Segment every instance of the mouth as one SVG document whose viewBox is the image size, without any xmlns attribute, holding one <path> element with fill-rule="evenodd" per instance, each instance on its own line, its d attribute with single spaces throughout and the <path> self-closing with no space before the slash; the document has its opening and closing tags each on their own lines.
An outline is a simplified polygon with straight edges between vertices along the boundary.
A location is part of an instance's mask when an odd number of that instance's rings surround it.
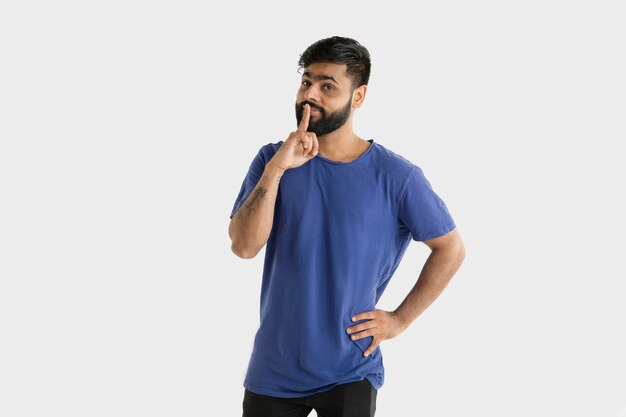
<svg viewBox="0 0 626 417">
<path fill-rule="evenodd" d="M 314 107 L 309 104 L 310 110 L 310 115 L 320 115 L 321 113 L 321 112 L 318 108 Z M 304 107 L 303 110 L 304 112 Z"/>
<path fill-rule="evenodd" d="M 302 113 L 303 115 L 304 111 L 304 106 L 305 104 L 309 104 L 310 112 L 310 116 L 313 117 L 322 117 L 320 116 L 324 113 L 319 108 L 315 107 L 309 103 L 305 103 L 300 106 L 300 110 Z"/>
</svg>

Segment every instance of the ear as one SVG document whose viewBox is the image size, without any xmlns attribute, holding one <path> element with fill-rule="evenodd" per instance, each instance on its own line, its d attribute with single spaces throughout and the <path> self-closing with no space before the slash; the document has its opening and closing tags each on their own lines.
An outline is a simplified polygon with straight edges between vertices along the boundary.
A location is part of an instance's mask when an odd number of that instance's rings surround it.
<svg viewBox="0 0 626 417">
<path fill-rule="evenodd" d="M 354 90 L 352 96 L 352 107 L 355 108 L 360 108 L 365 98 L 367 89 L 367 85 L 361 85 L 361 86 L 355 89 Z"/>
</svg>

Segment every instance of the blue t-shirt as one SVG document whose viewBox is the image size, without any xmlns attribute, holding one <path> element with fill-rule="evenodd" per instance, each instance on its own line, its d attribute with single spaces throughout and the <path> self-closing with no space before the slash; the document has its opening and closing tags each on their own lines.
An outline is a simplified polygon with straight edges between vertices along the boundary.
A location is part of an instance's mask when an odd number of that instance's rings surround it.
<svg viewBox="0 0 626 417">
<path fill-rule="evenodd" d="M 399 264 L 411 240 L 424 241 L 444 235 L 455 228 L 455 224 L 444 202 L 432 189 L 421 168 L 370 139 L 371 146 L 358 159 L 348 162 L 333 161 L 318 155 L 296 168 L 286 170 L 280 179 L 271 231 L 266 246 L 260 298 L 260 325 L 255 335 L 252 352 L 243 385 L 248 390 L 259 394 L 285 398 L 302 397 L 329 390 L 336 385 L 367 379 L 377 391 L 385 382 L 381 344 L 366 358 L 362 354 L 371 344 L 372 336 L 353 341 L 346 332 L 347 328 L 361 322 L 351 322 L 353 314 L 373 310 Z M 253 191 L 268 162 L 284 142 L 263 145 L 250 166 L 232 210 L 231 217 Z"/>
</svg>

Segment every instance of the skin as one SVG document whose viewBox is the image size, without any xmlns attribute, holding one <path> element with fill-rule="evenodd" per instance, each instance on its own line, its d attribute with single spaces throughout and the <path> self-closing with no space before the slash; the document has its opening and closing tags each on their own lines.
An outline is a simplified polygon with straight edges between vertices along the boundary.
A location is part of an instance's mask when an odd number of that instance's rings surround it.
<svg viewBox="0 0 626 417">
<path fill-rule="evenodd" d="M 366 358 L 382 341 L 396 337 L 409 327 L 412 322 L 439 296 L 459 268 L 465 257 L 465 248 L 457 228 L 444 235 L 434 239 L 422 242 L 431 249 L 431 253 L 425 262 L 416 284 L 398 308 L 391 312 L 378 309 L 359 313 L 353 316 L 352 321 L 366 321 L 347 328 L 347 334 L 354 334 L 350 337 L 355 340 L 370 336 L 374 337 L 372 342 L 363 354 Z"/>
<path fill-rule="evenodd" d="M 348 162 L 355 159 L 367 150 L 370 143 L 356 135 L 353 130 L 353 124 L 354 110 L 360 108 L 366 96 L 367 86 L 363 85 L 356 88 L 352 88 L 352 78 L 346 74 L 346 64 L 314 63 L 304 69 L 300 86 L 296 95 L 296 105 L 302 105 L 307 102 L 316 107 L 322 109 L 328 114 L 340 111 L 345 107 L 347 102 L 350 101 L 352 110 L 348 119 L 343 126 L 332 132 L 318 137 L 318 153 L 322 156 L 335 161 Z M 322 116 L 312 111 L 309 118 L 313 123 Z"/>
<path fill-rule="evenodd" d="M 267 242 L 273 224 L 274 208 L 280 180 L 285 170 L 303 165 L 318 153 L 318 141 L 315 134 L 307 131 L 310 115 L 310 107 L 307 103 L 304 107 L 302 119 L 296 131 L 291 132 L 273 158 L 267 163 L 263 173 L 254 190 L 233 216 L 229 224 L 229 235 L 232 241 L 231 249 L 235 254 L 244 259 L 254 258 Z"/>
<path fill-rule="evenodd" d="M 353 112 L 362 105 L 368 86 L 352 87 L 352 80 L 346 73 L 346 64 L 314 63 L 304 69 L 301 85 L 296 94 L 296 104 L 303 107 L 303 115 L 296 131 L 291 132 L 278 151 L 266 165 L 264 172 L 255 189 L 234 215 L 229 224 L 229 235 L 232 241 L 231 251 L 242 258 L 247 259 L 255 257 L 268 240 L 273 221 L 274 206 L 280 179 L 285 170 L 303 165 L 318 154 L 332 160 L 346 162 L 356 159 L 368 149 L 371 144 L 355 135 L 352 128 Z M 344 109 L 349 101 L 352 109 L 349 118 L 343 126 L 330 133 L 318 137 L 315 133 L 308 131 L 309 120 L 319 120 L 320 116 L 311 111 L 310 105 L 323 109 L 326 114 L 331 114 Z"/>
<path fill-rule="evenodd" d="M 366 96 L 367 86 L 352 87 L 352 80 L 346 73 L 346 64 L 314 63 L 304 69 L 301 85 L 296 94 L 296 106 L 302 106 L 303 112 L 297 130 L 291 133 L 274 156 L 267 164 L 257 188 L 248 198 L 231 221 L 229 231 L 233 244 L 233 251 L 246 259 L 254 257 L 266 243 L 271 229 L 275 198 L 280 178 L 286 169 L 294 168 L 306 163 L 318 154 L 331 160 L 349 162 L 359 157 L 370 145 L 367 141 L 357 136 L 353 130 L 353 120 L 354 110 L 360 108 Z M 424 264 L 415 286 L 396 310 L 388 311 L 378 309 L 358 313 L 352 318 L 352 322 L 365 321 L 347 328 L 346 332 L 355 340 L 372 335 L 372 343 L 364 353 L 367 357 L 383 340 L 392 339 L 402 333 L 441 293 L 461 265 L 465 256 L 465 250 L 459 231 L 455 229 L 445 235 L 422 242 L 431 249 L 431 253 Z M 345 124 L 333 132 L 317 137 L 315 133 L 307 131 L 310 121 L 320 120 L 321 115 L 311 111 L 311 106 L 322 109 L 328 114 L 339 111 L 345 107 L 350 100 L 352 110 Z"/>
</svg>

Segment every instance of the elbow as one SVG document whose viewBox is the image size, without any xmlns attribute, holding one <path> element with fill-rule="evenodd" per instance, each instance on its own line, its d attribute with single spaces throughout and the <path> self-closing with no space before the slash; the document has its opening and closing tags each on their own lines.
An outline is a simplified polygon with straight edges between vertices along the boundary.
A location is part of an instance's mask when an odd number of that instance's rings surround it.
<svg viewBox="0 0 626 417">
<path fill-rule="evenodd" d="M 466 251 L 464 245 L 461 243 L 460 247 L 457 250 L 455 262 L 456 264 L 456 271 L 460 268 L 464 261 L 466 256 Z"/>
<path fill-rule="evenodd" d="M 466 250 L 464 245 L 461 241 L 459 249 L 459 255 L 460 263 L 461 261 L 462 263 L 466 256 Z"/>
<path fill-rule="evenodd" d="M 462 264 L 465 259 L 466 255 L 466 251 L 463 242 L 459 240 L 458 244 L 452 249 L 454 254 L 455 254 L 456 261 L 459 266 Z"/>
<path fill-rule="evenodd" d="M 251 259 L 255 257 L 258 253 L 258 251 L 255 251 L 245 247 L 243 245 L 237 244 L 234 240 L 231 246 L 231 251 L 237 256 L 243 259 Z"/>
<path fill-rule="evenodd" d="M 232 221 L 229 230 L 229 235 L 231 239 L 231 251 L 240 258 L 245 259 L 251 259 L 257 256 L 261 249 L 266 244 L 257 241 L 251 236 L 244 236 L 234 227 Z"/>
<path fill-rule="evenodd" d="M 231 251 L 237 256 L 243 259 L 250 259 L 256 257 L 256 252 L 253 253 L 244 242 L 235 229 L 232 219 L 228 230 L 231 241 Z"/>
<path fill-rule="evenodd" d="M 457 232 L 453 234 L 453 239 L 451 239 L 448 246 L 451 253 L 455 255 L 458 263 L 461 264 L 464 260 L 466 256 L 466 251 L 465 246 L 463 240 Z"/>
</svg>

